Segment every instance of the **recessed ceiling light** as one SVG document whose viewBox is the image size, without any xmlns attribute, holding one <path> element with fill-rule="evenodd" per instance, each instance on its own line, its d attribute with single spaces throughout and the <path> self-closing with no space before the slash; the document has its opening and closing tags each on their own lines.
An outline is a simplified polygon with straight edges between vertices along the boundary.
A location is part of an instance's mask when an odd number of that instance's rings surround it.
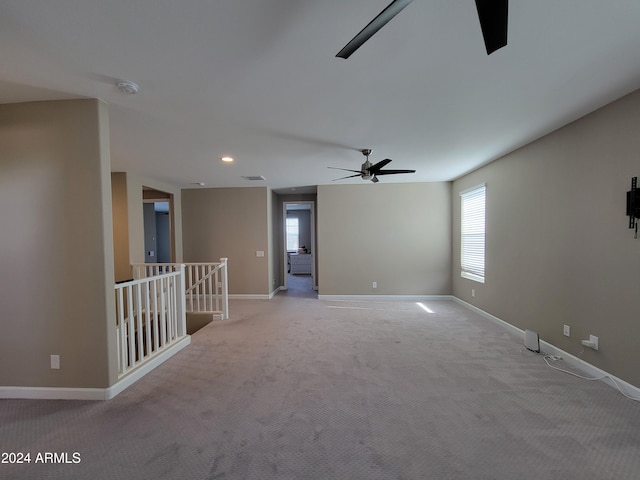
<svg viewBox="0 0 640 480">
<path fill-rule="evenodd" d="M 221 159 L 224 162 L 229 163 L 234 161 L 233 157 L 229 156 L 222 156 Z"/>
</svg>

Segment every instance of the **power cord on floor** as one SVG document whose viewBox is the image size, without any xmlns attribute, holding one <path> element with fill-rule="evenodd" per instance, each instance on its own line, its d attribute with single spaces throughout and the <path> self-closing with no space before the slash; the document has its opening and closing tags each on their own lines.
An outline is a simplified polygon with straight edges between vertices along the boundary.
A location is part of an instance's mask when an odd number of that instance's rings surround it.
<svg viewBox="0 0 640 480">
<path fill-rule="evenodd" d="M 562 360 L 562 357 L 554 355 L 546 354 L 544 352 L 540 352 L 544 359 L 546 364 L 551 368 L 559 371 L 579 378 L 584 380 L 593 381 L 608 379 L 613 382 L 617 389 L 622 395 L 631 400 L 636 401 L 640 401 L 640 398 L 633 397 L 624 392 L 624 391 L 618 383 L 615 378 L 610 375 L 606 374 L 599 377 L 587 377 L 576 373 L 569 370 L 564 369 L 551 364 L 550 361 L 558 361 Z"/>
<path fill-rule="evenodd" d="M 610 375 L 606 374 L 599 377 L 587 377 L 571 371 L 556 366 L 551 364 L 550 361 L 556 362 L 562 360 L 562 357 L 557 355 L 548 354 L 542 350 L 538 352 L 522 347 L 520 350 L 521 355 L 534 356 L 542 356 L 546 364 L 551 368 L 584 380 L 593 381 L 602 380 L 606 378 L 610 380 L 621 394 L 627 398 L 634 401 L 640 401 L 640 398 L 633 397 L 624 392 L 624 391 L 615 378 Z M 579 356 L 584 352 L 583 348 L 578 355 Z"/>
</svg>

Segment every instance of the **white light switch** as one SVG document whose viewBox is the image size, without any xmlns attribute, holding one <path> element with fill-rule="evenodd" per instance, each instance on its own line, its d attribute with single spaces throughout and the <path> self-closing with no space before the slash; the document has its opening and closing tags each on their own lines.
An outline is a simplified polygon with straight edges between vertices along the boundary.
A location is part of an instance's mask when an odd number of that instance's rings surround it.
<svg viewBox="0 0 640 480">
<path fill-rule="evenodd" d="M 50 359 L 51 369 L 60 369 L 60 356 L 58 355 L 50 355 Z"/>
<path fill-rule="evenodd" d="M 264 251 L 256 251 L 256 257 L 264 257 Z"/>
</svg>

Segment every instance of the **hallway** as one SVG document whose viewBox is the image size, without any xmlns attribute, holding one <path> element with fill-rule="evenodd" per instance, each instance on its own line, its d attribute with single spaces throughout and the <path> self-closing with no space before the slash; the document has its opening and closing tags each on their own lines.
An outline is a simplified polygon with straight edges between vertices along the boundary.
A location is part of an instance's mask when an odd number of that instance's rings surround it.
<svg viewBox="0 0 640 480">
<path fill-rule="evenodd" d="M 285 295 L 290 297 L 311 298 L 318 299 L 317 291 L 313 290 L 312 277 L 311 275 L 295 274 L 297 275 L 288 274 L 287 279 L 287 284 L 288 290 L 280 291 L 279 294 Z"/>
</svg>

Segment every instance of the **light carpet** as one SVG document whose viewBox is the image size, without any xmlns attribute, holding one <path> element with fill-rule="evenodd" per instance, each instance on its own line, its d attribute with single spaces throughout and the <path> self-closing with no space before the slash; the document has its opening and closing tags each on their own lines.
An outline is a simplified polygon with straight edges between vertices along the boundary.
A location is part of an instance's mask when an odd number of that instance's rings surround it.
<svg viewBox="0 0 640 480">
<path fill-rule="evenodd" d="M 231 300 L 231 320 L 213 322 L 194 334 L 190 346 L 109 402 L 0 400 L 0 451 L 5 452 L 77 452 L 82 460 L 76 464 L 0 465 L 1 479 L 296 479 L 401 479 L 510 479 L 614 480 L 640 478 L 640 406 L 601 382 L 588 382 L 548 368 L 541 357 L 522 350 L 522 339 L 450 300 L 426 302 L 431 314 L 411 302 L 337 302 L 278 295 L 271 301 Z"/>
</svg>

